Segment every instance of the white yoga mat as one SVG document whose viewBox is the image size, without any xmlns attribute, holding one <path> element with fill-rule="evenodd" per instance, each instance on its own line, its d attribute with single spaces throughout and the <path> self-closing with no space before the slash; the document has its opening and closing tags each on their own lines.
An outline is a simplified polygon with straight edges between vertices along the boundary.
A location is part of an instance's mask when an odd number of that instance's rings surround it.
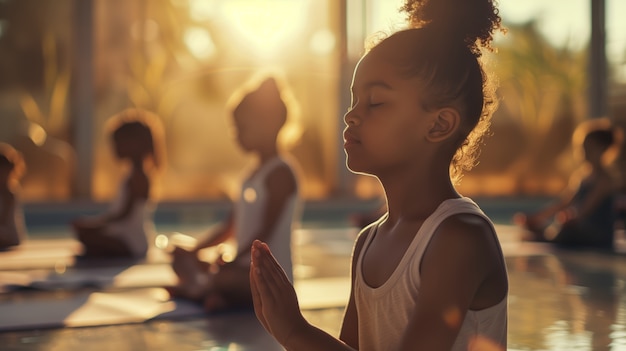
<svg viewBox="0 0 626 351">
<path fill-rule="evenodd" d="M 187 301 L 177 301 L 168 300 L 168 293 L 162 288 L 144 288 L 118 292 L 103 292 L 83 293 L 60 299 L 52 297 L 33 299 L 6 300 L 0 303 L 0 331 L 5 331 L 44 328 L 78 327 L 134 323 L 139 323 L 154 319 L 170 319 L 197 316 L 205 314 L 200 306 Z"/>
</svg>

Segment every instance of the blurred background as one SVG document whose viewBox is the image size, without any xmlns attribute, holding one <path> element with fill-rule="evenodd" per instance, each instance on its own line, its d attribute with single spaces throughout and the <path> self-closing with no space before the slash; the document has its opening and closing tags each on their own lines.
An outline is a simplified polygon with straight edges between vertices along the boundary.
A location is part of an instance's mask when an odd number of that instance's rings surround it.
<svg viewBox="0 0 626 351">
<path fill-rule="evenodd" d="M 368 38 L 402 27 L 405 18 L 396 11 L 403 1 L 397 0 L 0 0 L 0 141 L 9 142 L 24 154 L 28 171 L 22 182 L 22 198 L 25 203 L 105 202 L 114 196 L 120 174 L 103 128 L 108 117 L 128 107 L 142 107 L 158 113 L 165 127 L 168 163 L 160 182 L 159 197 L 162 202 L 208 202 L 226 200 L 247 160 L 228 132 L 229 117 L 225 102 L 238 87 L 260 68 L 280 68 L 301 108 L 297 122 L 303 132 L 297 145 L 291 150 L 303 168 L 303 194 L 308 201 L 367 200 L 377 199 L 381 190 L 372 178 L 354 175 L 346 170 L 342 143 L 343 115 L 349 104 L 349 88 L 352 71 Z M 500 0 L 500 11 L 509 32 L 496 38 L 498 53 L 485 57 L 499 78 L 501 105 L 493 119 L 492 135 L 486 139 L 479 165 L 464 177 L 458 190 L 469 196 L 497 197 L 552 196 L 563 188 L 576 164 L 572 156 L 570 137 L 576 125 L 587 118 L 607 116 L 623 126 L 626 122 L 626 24 L 621 17 L 626 13 L 626 0 Z"/>
</svg>

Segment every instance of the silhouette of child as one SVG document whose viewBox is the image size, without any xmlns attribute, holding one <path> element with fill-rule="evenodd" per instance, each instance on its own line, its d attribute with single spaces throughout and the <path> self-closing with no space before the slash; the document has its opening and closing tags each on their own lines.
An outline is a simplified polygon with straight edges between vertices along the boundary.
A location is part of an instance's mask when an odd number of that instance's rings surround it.
<svg viewBox="0 0 626 351">
<path fill-rule="evenodd" d="M 20 244 L 27 236 L 22 209 L 19 199 L 19 181 L 25 171 L 25 165 L 21 153 L 8 144 L 4 143 L 0 143 L 0 251 Z"/>
<path fill-rule="evenodd" d="M 73 230 L 79 241 L 83 244 L 85 257 L 101 257 L 144 258 L 149 247 L 149 238 L 154 231 L 151 215 L 154 207 L 150 195 L 152 174 L 159 167 L 162 160 L 161 150 L 163 141 L 160 121 L 158 117 L 150 112 L 139 109 L 128 109 L 116 115 L 109 122 L 109 131 L 115 154 L 118 159 L 129 164 L 130 170 L 125 180 L 121 183 L 117 197 L 111 204 L 109 210 L 98 216 L 79 218 L 72 223 Z"/>
<path fill-rule="evenodd" d="M 270 251 L 271 246 L 259 241 L 253 243 L 250 277 L 256 316 L 265 327 L 287 350 L 505 350 L 507 343 L 507 305 L 508 281 L 504 259 L 493 224 L 472 200 L 459 194 L 453 185 L 460 172 L 476 163 L 472 153 L 487 126 L 494 107 L 494 100 L 479 59 L 482 47 L 490 45 L 493 30 L 500 27 L 500 18 L 493 2 L 488 0 L 449 0 L 427 1 L 407 0 L 403 8 L 409 15 L 411 27 L 392 34 L 370 49 L 361 59 L 353 73 L 351 107 L 345 115 L 344 146 L 350 171 L 375 176 L 383 186 L 387 204 L 387 214 L 360 232 L 353 251 L 351 292 L 338 339 L 311 325 L 301 314 L 294 289 Z"/>
<path fill-rule="evenodd" d="M 619 185 L 618 177 L 611 171 L 609 164 L 613 159 L 620 144 L 621 134 L 618 128 L 612 126 L 608 119 L 594 119 L 581 124 L 575 132 L 572 140 L 575 150 L 584 159 L 578 171 L 573 174 L 570 180 L 570 186 L 558 200 L 534 213 L 529 214 L 519 213 L 515 215 L 514 222 L 529 231 L 529 236 L 525 240 L 546 241 L 567 247 L 592 247 L 606 249 L 612 249 L 614 240 L 614 227 L 617 217 L 614 201 Z"/>
<path fill-rule="evenodd" d="M 227 220 L 199 241 L 190 252 L 178 246 L 173 251 L 173 268 L 179 278 L 179 285 L 169 288 L 171 296 L 187 298 L 202 303 L 207 312 L 230 308 L 250 308 L 252 303 L 248 276 L 250 260 L 249 252 L 253 240 L 259 239 L 269 242 L 275 249 L 275 256 L 283 266 L 288 279 L 292 280 L 291 234 L 293 225 L 298 221 L 300 213 L 300 200 L 295 162 L 279 151 L 279 135 L 287 120 L 287 109 L 284 86 L 279 87 L 276 80 L 271 77 L 263 80 L 251 90 L 246 87 L 236 94 L 233 100 L 236 104 L 232 112 L 237 142 L 243 150 L 256 156 L 258 163 L 241 186 L 239 197 Z M 198 251 L 224 242 L 233 237 L 237 244 L 237 252 L 232 263 L 220 258 L 215 262 L 204 262 L 199 259 Z"/>
</svg>

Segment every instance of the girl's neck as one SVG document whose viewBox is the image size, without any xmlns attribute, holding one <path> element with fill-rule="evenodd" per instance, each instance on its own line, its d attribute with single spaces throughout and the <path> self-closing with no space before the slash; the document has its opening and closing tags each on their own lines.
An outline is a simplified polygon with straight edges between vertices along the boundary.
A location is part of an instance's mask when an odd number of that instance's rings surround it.
<svg viewBox="0 0 626 351">
<path fill-rule="evenodd" d="M 144 169 L 144 160 L 140 158 L 133 158 L 129 160 L 132 168 L 132 170 L 139 170 L 143 171 Z"/>
<path fill-rule="evenodd" d="M 263 149 L 259 148 L 256 153 L 259 159 L 259 162 L 262 164 L 277 156 L 278 155 L 278 151 L 276 147 L 272 147 L 272 148 Z"/>
<path fill-rule="evenodd" d="M 385 191 L 389 215 L 389 220 L 393 222 L 404 219 L 412 219 L 423 220 L 435 211 L 435 210 L 444 200 L 461 197 L 452 184 L 447 168 L 445 171 L 435 172 L 421 175 L 408 174 L 404 177 L 391 177 L 387 179 L 380 179 Z"/>
</svg>

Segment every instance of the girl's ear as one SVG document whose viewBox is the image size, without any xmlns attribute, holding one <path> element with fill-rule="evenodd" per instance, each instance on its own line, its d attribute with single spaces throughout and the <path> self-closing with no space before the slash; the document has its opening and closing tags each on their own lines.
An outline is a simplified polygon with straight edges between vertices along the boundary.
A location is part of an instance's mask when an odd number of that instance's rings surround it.
<svg viewBox="0 0 626 351">
<path fill-rule="evenodd" d="M 427 136 L 427 140 L 433 142 L 437 142 L 444 141 L 456 132 L 459 127 L 460 123 L 460 116 L 457 110 L 452 108 L 442 108 L 435 117 L 428 131 Z"/>
</svg>

